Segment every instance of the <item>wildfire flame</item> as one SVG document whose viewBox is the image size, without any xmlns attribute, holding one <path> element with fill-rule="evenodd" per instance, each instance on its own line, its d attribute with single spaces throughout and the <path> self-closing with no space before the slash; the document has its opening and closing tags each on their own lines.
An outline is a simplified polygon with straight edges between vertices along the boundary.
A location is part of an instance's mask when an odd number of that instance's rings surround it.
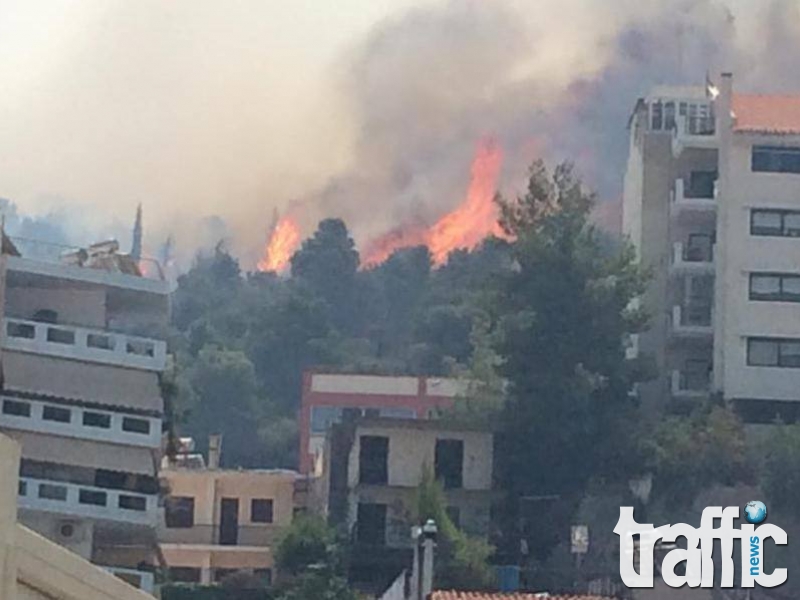
<svg viewBox="0 0 800 600">
<path fill-rule="evenodd" d="M 278 219 L 276 213 L 276 219 L 263 255 L 257 266 L 258 270 L 280 272 L 284 271 L 288 266 L 292 256 L 299 245 L 301 237 L 299 228 L 296 222 L 288 215 Z"/>
<path fill-rule="evenodd" d="M 427 245 L 430 251 L 435 265 L 440 265 L 445 262 L 449 253 L 456 249 L 472 249 L 489 234 L 502 235 L 497 220 L 497 211 L 494 201 L 496 186 L 502 162 L 502 148 L 491 139 L 484 139 L 479 144 L 471 166 L 470 182 L 465 199 L 457 208 L 442 217 L 429 228 L 414 226 L 394 230 L 371 242 L 364 253 L 364 266 L 374 266 L 386 260 L 392 253 L 401 248 L 419 245 Z"/>
</svg>

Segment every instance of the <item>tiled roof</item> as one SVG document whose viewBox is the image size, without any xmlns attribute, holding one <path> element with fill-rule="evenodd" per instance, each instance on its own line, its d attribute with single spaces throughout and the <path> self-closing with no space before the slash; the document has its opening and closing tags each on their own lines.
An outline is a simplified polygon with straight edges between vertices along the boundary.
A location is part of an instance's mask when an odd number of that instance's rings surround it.
<svg viewBox="0 0 800 600">
<path fill-rule="evenodd" d="M 612 600 L 606 597 L 590 595 L 552 595 L 544 592 L 536 593 L 497 593 L 470 591 L 434 591 L 431 595 L 431 600 Z"/>
<path fill-rule="evenodd" d="M 733 131 L 740 132 L 779 134 L 800 134 L 800 95 L 744 95 L 738 94 L 733 96 L 732 109 L 736 119 Z"/>
</svg>

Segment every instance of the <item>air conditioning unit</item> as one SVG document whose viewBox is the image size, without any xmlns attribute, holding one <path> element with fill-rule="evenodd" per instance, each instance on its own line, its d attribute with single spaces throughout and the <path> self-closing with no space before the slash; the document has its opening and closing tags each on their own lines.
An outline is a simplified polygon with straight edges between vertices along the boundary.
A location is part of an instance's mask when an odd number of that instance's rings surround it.
<svg viewBox="0 0 800 600">
<path fill-rule="evenodd" d="M 64 519 L 55 521 L 54 541 L 65 546 L 70 545 L 79 544 L 85 540 L 87 535 L 87 525 L 79 521 Z"/>
</svg>

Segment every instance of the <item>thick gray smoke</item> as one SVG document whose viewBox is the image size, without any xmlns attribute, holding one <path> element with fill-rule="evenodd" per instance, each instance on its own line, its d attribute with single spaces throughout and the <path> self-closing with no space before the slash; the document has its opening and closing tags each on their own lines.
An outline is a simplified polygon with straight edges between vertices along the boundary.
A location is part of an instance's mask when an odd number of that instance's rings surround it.
<svg viewBox="0 0 800 600">
<path fill-rule="evenodd" d="M 626 123 L 635 100 L 656 84 L 703 84 L 706 74 L 732 68 L 737 90 L 800 91 L 800 71 L 794 67 L 800 52 L 800 13 L 792 0 L 450 0 L 396 13 L 354 40 L 325 73 L 328 92 L 316 104 L 298 94 L 295 121 L 272 101 L 282 93 L 281 82 L 299 86 L 305 74 L 273 61 L 268 21 L 254 13 L 270 3 L 252 2 L 223 11 L 219 3 L 174 2 L 167 12 L 159 2 L 126 4 L 125 12 L 102 8 L 84 36 L 85 45 L 41 82 L 40 96 L 14 107 L 19 118 L 10 121 L 3 139 L 16 139 L 13 149 L 0 145 L 6 176 L 31 173 L 0 187 L 0 194 L 34 194 L 43 189 L 81 201 L 56 203 L 33 219 L 9 214 L 9 228 L 63 243 L 84 243 L 113 235 L 127 247 L 136 204 L 144 203 L 145 253 L 156 255 L 171 236 L 171 255 L 187 267 L 194 252 L 225 239 L 247 268 L 256 265 L 275 209 L 292 208 L 308 236 L 321 216 L 343 216 L 360 244 L 406 222 L 430 223 L 463 200 L 476 143 L 491 135 L 505 151 L 500 187 L 509 195 L 521 187 L 527 165 L 539 155 L 551 161 L 572 159 L 613 215 L 619 199 L 627 149 Z M 345 129 L 352 146 L 336 136 Z"/>
</svg>

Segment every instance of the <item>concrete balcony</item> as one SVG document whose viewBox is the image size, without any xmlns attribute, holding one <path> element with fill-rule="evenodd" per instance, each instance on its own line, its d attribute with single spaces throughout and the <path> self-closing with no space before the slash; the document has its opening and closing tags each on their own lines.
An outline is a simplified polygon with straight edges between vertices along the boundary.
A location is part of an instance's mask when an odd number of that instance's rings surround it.
<svg viewBox="0 0 800 600">
<path fill-rule="evenodd" d="M 710 385 L 711 377 L 701 377 L 697 376 L 693 377 L 679 370 L 673 370 L 671 374 L 671 394 L 673 398 L 680 399 L 694 399 L 699 400 L 708 397 L 710 390 Z"/>
<path fill-rule="evenodd" d="M 670 331 L 673 336 L 685 338 L 709 338 L 713 339 L 713 329 L 710 305 L 704 306 L 689 306 L 685 307 L 678 305 L 673 307 L 670 317 Z"/>
<path fill-rule="evenodd" d="M 284 528 L 276 524 L 239 524 L 234 535 L 231 536 L 224 545 L 221 541 L 219 525 L 196 524 L 191 527 L 181 528 L 167 528 L 163 524 L 159 527 L 158 536 L 159 542 L 163 544 L 176 544 L 188 546 L 220 546 L 224 548 L 268 548 L 276 545 Z"/>
<path fill-rule="evenodd" d="M 124 581 L 137 588 L 152 595 L 155 588 L 155 578 L 153 573 L 149 572 L 140 571 L 133 569 L 117 567 L 107 567 L 101 567 Z"/>
<path fill-rule="evenodd" d="M 713 251 L 705 252 L 699 249 L 689 248 L 685 248 L 683 242 L 675 242 L 673 245 L 673 251 L 670 264 L 670 272 L 675 275 L 691 274 L 696 275 L 713 275 L 715 272 L 715 267 L 713 259 Z"/>
<path fill-rule="evenodd" d="M 158 499 L 157 495 L 148 495 L 122 490 L 107 489 L 65 482 L 33 479 L 24 477 L 19 479 L 18 504 L 20 508 L 80 517 L 130 523 L 155 527 L 157 521 Z"/>
<path fill-rule="evenodd" d="M 14 397 L 0 396 L 0 427 L 95 441 L 150 448 L 159 448 L 161 444 L 161 419 L 152 417 L 100 410 L 36 400 L 31 400 Z"/>
<path fill-rule="evenodd" d="M 84 361 L 101 363 L 124 367 L 158 371 L 164 370 L 166 363 L 166 342 L 102 330 L 65 325 L 6 318 L 4 322 L 4 332 L 3 345 L 6 349 Z"/>
<path fill-rule="evenodd" d="M 685 148 L 708 149 L 716 149 L 719 144 L 719 137 L 716 131 L 715 120 L 712 116 L 698 116 L 690 117 L 678 115 L 675 119 L 672 138 L 672 148 L 673 156 L 679 157 Z"/>
<path fill-rule="evenodd" d="M 717 205 L 716 197 L 717 193 L 717 187 L 715 182 L 713 194 L 709 195 L 700 193 L 695 193 L 691 190 L 687 189 L 683 179 L 677 179 L 674 184 L 674 188 L 671 194 L 670 213 L 674 216 L 683 213 L 698 212 L 707 213 L 716 211 Z"/>
</svg>

